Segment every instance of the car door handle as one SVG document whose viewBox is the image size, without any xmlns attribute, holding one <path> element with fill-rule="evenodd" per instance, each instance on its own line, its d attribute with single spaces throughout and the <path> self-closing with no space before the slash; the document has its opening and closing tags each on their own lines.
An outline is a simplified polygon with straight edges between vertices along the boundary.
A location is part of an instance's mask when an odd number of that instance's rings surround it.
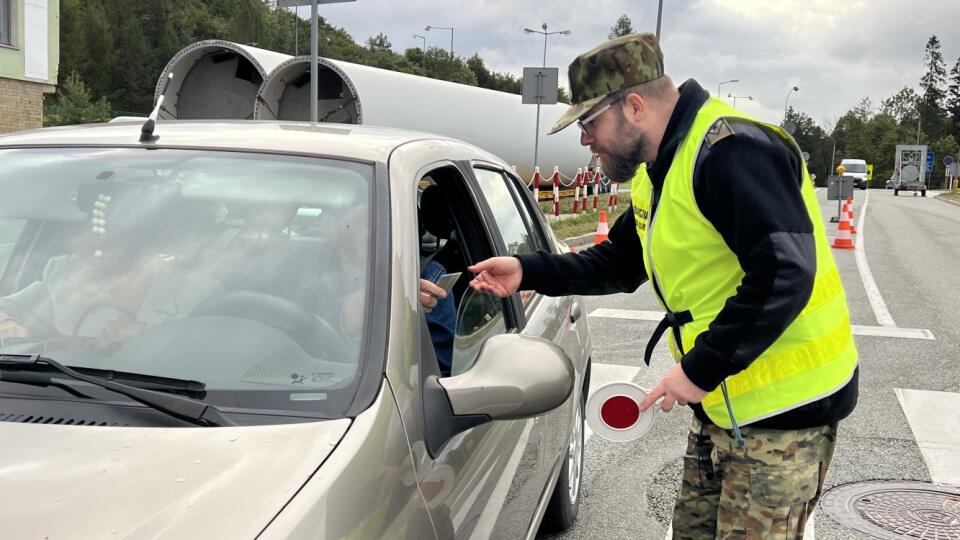
<svg viewBox="0 0 960 540">
<path fill-rule="evenodd" d="M 571 308 L 570 317 L 571 323 L 576 323 L 579 318 L 580 318 L 582 314 L 582 310 L 579 302 L 574 302 Z"/>
</svg>

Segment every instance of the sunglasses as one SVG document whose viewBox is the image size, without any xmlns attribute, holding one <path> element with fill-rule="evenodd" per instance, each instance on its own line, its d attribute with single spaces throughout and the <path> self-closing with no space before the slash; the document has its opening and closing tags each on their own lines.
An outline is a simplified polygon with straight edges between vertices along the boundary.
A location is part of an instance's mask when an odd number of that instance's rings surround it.
<svg viewBox="0 0 960 540">
<path fill-rule="evenodd" d="M 611 101 L 588 116 L 581 120 L 577 120 L 577 124 L 583 133 L 588 133 L 588 128 L 589 124 L 595 120 L 601 115 L 614 105 L 615 101 Z"/>
</svg>

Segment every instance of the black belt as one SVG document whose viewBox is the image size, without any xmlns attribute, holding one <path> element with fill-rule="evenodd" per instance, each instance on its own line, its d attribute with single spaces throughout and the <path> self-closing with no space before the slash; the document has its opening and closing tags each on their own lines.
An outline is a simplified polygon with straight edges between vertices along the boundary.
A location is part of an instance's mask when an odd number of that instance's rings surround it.
<svg viewBox="0 0 960 540">
<path fill-rule="evenodd" d="M 675 341 L 682 356 L 685 353 L 683 349 L 682 338 L 680 330 L 681 326 L 693 321 L 691 312 L 688 310 L 685 311 L 676 313 L 672 312 L 667 312 L 654 331 L 646 347 L 644 358 L 646 365 L 649 366 L 653 350 L 662 337 L 665 331 L 669 328 L 673 330 Z"/>
<path fill-rule="evenodd" d="M 689 310 L 677 313 L 667 312 L 653 333 L 647 345 L 644 357 L 645 364 L 649 366 L 653 350 L 665 331 L 669 328 L 673 330 L 674 334 L 675 342 L 680 353 L 681 357 L 685 354 L 680 327 L 685 324 L 692 322 L 693 318 Z M 730 420 L 738 448 L 742 448 L 745 443 L 737 421 L 734 415 L 726 387 L 725 381 L 722 381 L 721 387 Z"/>
</svg>

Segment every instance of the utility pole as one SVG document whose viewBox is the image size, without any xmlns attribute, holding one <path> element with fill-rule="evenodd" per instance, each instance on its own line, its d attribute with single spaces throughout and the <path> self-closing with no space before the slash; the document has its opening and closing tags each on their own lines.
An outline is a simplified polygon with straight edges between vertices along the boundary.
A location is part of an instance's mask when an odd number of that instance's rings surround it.
<svg viewBox="0 0 960 540">
<path fill-rule="evenodd" d="M 422 68 L 423 76 L 426 76 L 425 62 L 426 54 L 426 37 L 421 35 L 414 34 L 413 37 L 418 38 L 423 40 L 422 57 Z"/>
<path fill-rule="evenodd" d="M 317 101 L 318 91 L 318 79 L 317 75 L 318 67 L 318 4 L 340 3 L 345 2 L 352 2 L 357 0 L 278 0 L 276 4 L 280 7 L 287 7 L 294 6 L 296 11 L 298 6 L 310 4 L 311 8 L 311 36 L 310 79 L 311 83 L 310 88 L 311 96 L 310 100 L 311 122 L 318 122 L 318 105 Z M 295 52 L 297 52 L 298 42 L 295 45 Z"/>
<path fill-rule="evenodd" d="M 543 72 L 538 77 L 537 109 L 536 116 L 535 139 L 535 146 L 534 167 L 538 165 L 539 124 L 540 120 L 540 109 L 542 93 Z M 542 31 L 524 28 L 524 33 L 529 34 L 537 33 L 544 35 L 544 45 L 543 62 L 542 67 L 546 68 L 547 39 L 549 35 L 555 34 L 564 35 L 570 35 L 572 31 L 568 30 L 549 32 L 547 23 L 542 23 L 541 27 Z"/>
</svg>

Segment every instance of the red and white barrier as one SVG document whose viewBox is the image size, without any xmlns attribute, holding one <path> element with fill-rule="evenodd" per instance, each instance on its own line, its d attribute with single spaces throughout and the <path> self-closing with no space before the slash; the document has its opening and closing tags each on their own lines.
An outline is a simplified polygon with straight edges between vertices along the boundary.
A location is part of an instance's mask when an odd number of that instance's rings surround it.
<svg viewBox="0 0 960 540">
<path fill-rule="evenodd" d="M 600 184 L 601 178 L 599 169 L 595 171 L 593 181 L 593 213 L 596 213 L 598 209 L 599 191 Z"/>
<path fill-rule="evenodd" d="M 608 212 L 612 212 L 613 209 L 617 207 L 618 203 L 618 183 L 611 180 L 610 193 L 608 199 Z"/>
<path fill-rule="evenodd" d="M 571 211 L 573 214 L 577 214 L 579 209 L 580 197 L 582 180 L 583 176 L 583 170 L 578 168 L 576 176 L 574 181 L 575 187 L 575 193 Z"/>
<path fill-rule="evenodd" d="M 554 215 L 559 218 L 560 212 L 559 191 L 560 181 L 560 177 L 559 168 L 555 165 L 552 177 L 553 187 L 553 205 Z"/>
<path fill-rule="evenodd" d="M 539 203 L 539 186 L 542 180 L 539 167 L 540 166 L 536 166 L 533 177 L 531 181 L 533 185 L 534 191 L 534 196 L 536 202 Z"/>
</svg>

